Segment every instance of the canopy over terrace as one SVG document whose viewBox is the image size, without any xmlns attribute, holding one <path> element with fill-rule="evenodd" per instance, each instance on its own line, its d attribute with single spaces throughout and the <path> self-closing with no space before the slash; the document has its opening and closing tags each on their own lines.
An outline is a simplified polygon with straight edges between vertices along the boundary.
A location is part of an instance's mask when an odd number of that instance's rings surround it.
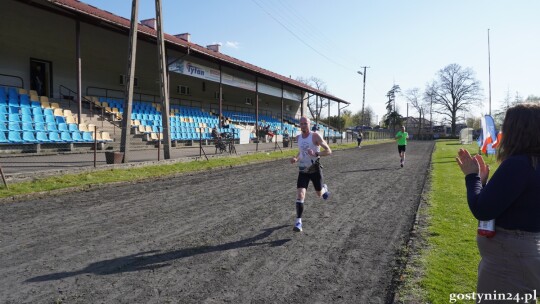
<svg viewBox="0 0 540 304">
<path fill-rule="evenodd" d="M 223 66 L 228 66 L 243 71 L 248 72 L 259 77 L 268 79 L 295 88 L 300 89 L 304 92 L 325 98 L 338 103 L 350 104 L 349 102 L 295 80 L 270 71 L 221 53 L 196 44 L 169 34 L 164 34 L 164 37 L 167 49 L 172 49 L 183 52 L 188 55 L 215 62 Z M 47 0 L 53 7 L 46 5 L 41 1 L 34 1 L 30 3 L 33 5 L 47 7 L 50 9 L 61 8 L 64 14 L 68 13 L 77 20 L 90 23 L 113 30 L 120 31 L 128 35 L 130 28 L 130 20 L 81 2 L 74 0 Z M 157 34 L 156 29 L 148 26 L 140 26 L 138 29 L 139 39 L 151 40 L 155 41 Z M 18 0 L 22 2 L 28 3 L 28 1 Z"/>
<path fill-rule="evenodd" d="M 318 96 L 334 102 L 348 104 L 349 102 L 295 80 L 256 66 L 205 47 L 193 43 L 181 36 L 163 34 L 166 51 L 178 52 L 189 58 L 199 59 L 209 63 L 217 64 L 220 72 L 220 118 L 222 111 L 221 106 L 222 102 L 221 93 L 222 75 L 221 71 L 223 67 L 251 75 L 255 79 L 248 87 L 253 87 L 253 83 L 257 94 L 256 103 L 258 115 L 259 92 L 267 94 L 272 91 L 276 92 L 276 87 L 264 91 L 264 84 L 259 80 L 266 80 L 278 85 L 277 91 L 281 90 L 281 99 L 285 98 L 301 101 L 301 116 L 305 113 L 304 104 L 305 96 Z M 107 30 L 129 35 L 132 21 L 76 0 L 43 0 L 30 2 L 21 0 L 16 0 L 21 2 L 53 12 L 75 20 L 77 28 L 81 21 Z M 153 26 L 146 24 L 137 27 L 137 40 L 156 43 L 158 36 L 158 28 L 154 19 Z M 177 59 L 171 57 L 168 61 L 169 65 L 169 71 L 174 71 L 170 64 L 178 63 Z M 80 106 L 82 94 L 80 86 L 78 86 L 78 98 Z M 78 83 L 81 83 L 81 73 L 78 69 L 77 74 Z M 300 90 L 300 98 L 290 91 Z M 77 56 L 80 61 L 79 44 L 77 46 Z M 81 41 L 77 30 L 77 41 Z"/>
</svg>

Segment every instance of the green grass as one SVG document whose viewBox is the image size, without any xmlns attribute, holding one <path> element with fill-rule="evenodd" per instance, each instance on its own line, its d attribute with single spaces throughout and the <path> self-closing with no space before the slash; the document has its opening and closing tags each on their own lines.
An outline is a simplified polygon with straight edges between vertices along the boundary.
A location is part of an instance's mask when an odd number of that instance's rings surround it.
<svg viewBox="0 0 540 304">
<path fill-rule="evenodd" d="M 0 186 L 0 198 L 2 198 L 46 192 L 63 189 L 73 188 L 77 189 L 117 182 L 130 182 L 170 176 L 190 172 L 194 172 L 208 170 L 215 168 L 235 166 L 250 163 L 262 162 L 291 157 L 297 154 L 297 149 L 294 148 L 290 149 L 284 149 L 283 152 L 256 153 L 239 156 L 233 156 L 214 158 L 210 158 L 209 161 L 203 160 L 198 160 L 187 162 L 178 162 L 173 164 L 153 165 L 135 168 L 121 168 L 89 170 L 87 172 L 75 174 L 65 174 L 52 177 L 36 178 L 31 181 L 20 182 L 13 184 L 8 184 L 8 189 Z M 331 144 L 332 150 L 337 150 L 351 148 L 356 146 L 356 142 L 341 144 Z M 388 140 L 382 140 L 378 141 L 368 141 L 363 144 L 367 145 L 376 144 L 384 142 L 388 142 Z"/>
<path fill-rule="evenodd" d="M 419 254 L 413 258 L 405 273 L 406 277 L 405 287 L 400 297 L 409 298 L 412 293 L 415 302 L 428 303 L 448 303 L 450 293 L 470 293 L 476 291 L 476 279 L 478 263 L 480 259 L 476 244 L 476 237 L 477 221 L 470 212 L 467 204 L 464 177 L 455 160 L 459 148 L 467 148 L 471 153 L 475 153 L 479 150 L 476 144 L 462 146 L 457 140 L 442 140 L 437 142 L 432 159 L 431 186 L 427 196 L 427 209 L 423 211 L 427 221 L 427 226 L 421 232 L 421 238 L 425 239 Z M 494 156 L 484 157 L 493 172 L 498 166 Z"/>
</svg>

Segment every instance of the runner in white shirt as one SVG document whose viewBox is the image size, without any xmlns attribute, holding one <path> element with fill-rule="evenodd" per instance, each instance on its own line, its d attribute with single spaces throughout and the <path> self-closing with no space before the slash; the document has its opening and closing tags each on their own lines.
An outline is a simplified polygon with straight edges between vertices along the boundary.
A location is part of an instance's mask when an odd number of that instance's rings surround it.
<svg viewBox="0 0 540 304">
<path fill-rule="evenodd" d="M 297 191 L 296 206 L 297 218 L 293 230 L 297 232 L 302 232 L 302 215 L 304 208 L 304 201 L 307 188 L 311 180 L 318 196 L 326 200 L 330 197 L 330 193 L 326 184 L 323 184 L 323 175 L 322 170 L 319 164 L 319 158 L 322 156 L 328 156 L 333 153 L 325 140 L 317 132 L 311 132 L 309 128 L 310 124 L 310 120 L 306 117 L 301 117 L 300 124 L 301 134 L 297 136 L 297 140 L 299 149 L 297 156 L 291 159 L 291 164 L 298 163 L 299 173 L 297 183 Z M 323 151 L 320 150 L 322 146 Z"/>
</svg>

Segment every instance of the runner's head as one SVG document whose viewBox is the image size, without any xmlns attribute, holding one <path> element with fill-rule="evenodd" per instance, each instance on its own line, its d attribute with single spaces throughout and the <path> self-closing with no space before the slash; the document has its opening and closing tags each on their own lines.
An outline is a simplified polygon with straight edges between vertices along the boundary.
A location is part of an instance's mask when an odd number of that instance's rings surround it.
<svg viewBox="0 0 540 304">
<path fill-rule="evenodd" d="M 301 117 L 300 120 L 300 128 L 302 133 L 305 134 L 309 133 L 310 131 L 310 127 L 309 129 L 310 123 L 310 119 L 306 117 Z"/>
</svg>

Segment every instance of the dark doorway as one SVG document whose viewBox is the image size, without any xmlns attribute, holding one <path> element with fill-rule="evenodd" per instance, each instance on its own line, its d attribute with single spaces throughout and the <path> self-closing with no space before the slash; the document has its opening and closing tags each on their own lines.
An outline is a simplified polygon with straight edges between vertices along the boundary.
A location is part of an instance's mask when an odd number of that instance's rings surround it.
<svg viewBox="0 0 540 304">
<path fill-rule="evenodd" d="M 51 97 L 52 89 L 52 63 L 49 61 L 31 58 L 30 61 L 30 75 L 31 79 L 30 84 L 30 89 L 37 91 L 38 96 L 46 96 Z"/>
</svg>

